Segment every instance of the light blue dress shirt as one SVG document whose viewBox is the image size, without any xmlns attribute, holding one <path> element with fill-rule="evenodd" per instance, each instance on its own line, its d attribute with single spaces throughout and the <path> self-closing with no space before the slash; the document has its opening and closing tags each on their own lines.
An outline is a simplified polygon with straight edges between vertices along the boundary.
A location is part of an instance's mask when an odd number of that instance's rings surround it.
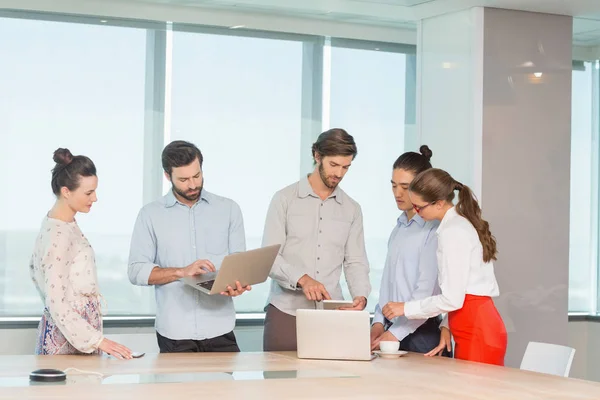
<svg viewBox="0 0 600 400">
<path fill-rule="evenodd" d="M 218 270 L 225 255 L 237 252 L 245 251 L 245 235 L 242 214 L 239 206 L 232 200 L 212 194 L 203 190 L 200 200 L 191 207 L 179 202 L 171 191 L 160 199 L 143 207 L 138 216 L 134 229 L 131 242 L 128 273 L 130 281 L 136 285 L 147 286 L 151 271 L 157 266 L 162 268 L 185 267 L 199 259 L 209 259 Z M 206 295 L 178 280 L 168 284 L 155 286 L 156 308 L 156 329 L 159 334 L 172 340 L 183 340 L 187 339 L 200 340 L 216 337 L 232 331 L 235 325 L 235 311 L 232 299 L 226 296 L 216 295 Z"/>
<path fill-rule="evenodd" d="M 422 299 L 440 293 L 437 281 L 437 261 L 436 257 L 437 243 L 437 237 L 435 233 L 440 221 L 432 221 L 426 222 L 417 214 L 409 221 L 404 212 L 398 219 L 388 241 L 388 251 L 380 288 L 380 298 L 375 310 L 373 323 L 381 323 L 386 327 L 386 321 L 381 309 L 389 302 L 403 302 Z M 426 320 L 420 319 L 409 320 L 403 316 L 392 320 L 388 330 L 400 341 L 415 331 Z"/>
</svg>

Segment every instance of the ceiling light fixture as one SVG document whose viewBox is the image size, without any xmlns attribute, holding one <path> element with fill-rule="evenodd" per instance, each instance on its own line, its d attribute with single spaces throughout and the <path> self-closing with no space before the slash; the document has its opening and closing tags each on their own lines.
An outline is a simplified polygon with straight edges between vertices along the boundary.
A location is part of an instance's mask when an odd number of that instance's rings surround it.
<svg viewBox="0 0 600 400">
<path fill-rule="evenodd" d="M 230 29 L 238 29 L 243 28 L 246 26 L 244 25 L 234 25 L 236 26 L 231 26 Z"/>
</svg>

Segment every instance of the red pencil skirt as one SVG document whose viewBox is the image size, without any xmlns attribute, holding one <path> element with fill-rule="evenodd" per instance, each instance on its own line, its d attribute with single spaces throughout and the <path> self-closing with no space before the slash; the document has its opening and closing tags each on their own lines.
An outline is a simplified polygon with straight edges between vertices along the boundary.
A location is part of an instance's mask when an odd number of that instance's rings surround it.
<svg viewBox="0 0 600 400">
<path fill-rule="evenodd" d="M 448 317 L 449 327 L 455 342 L 454 358 L 465 360 L 497 365 L 503 366 L 507 345 L 507 334 L 504 323 L 491 298 L 486 296 L 477 296 L 467 294 L 462 308 L 449 313 Z"/>
</svg>

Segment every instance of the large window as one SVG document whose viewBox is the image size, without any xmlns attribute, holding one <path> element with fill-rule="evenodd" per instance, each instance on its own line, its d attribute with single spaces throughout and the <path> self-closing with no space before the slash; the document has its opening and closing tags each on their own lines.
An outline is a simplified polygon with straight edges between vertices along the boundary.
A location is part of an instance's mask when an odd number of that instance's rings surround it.
<svg viewBox="0 0 600 400">
<path fill-rule="evenodd" d="M 130 285 L 126 274 L 131 230 L 140 207 L 170 189 L 160 173 L 160 151 L 169 140 L 182 139 L 196 143 L 204 153 L 205 189 L 237 201 L 243 211 L 248 249 L 260 247 L 268 203 L 275 192 L 296 181 L 312 167 L 310 147 L 316 136 L 330 125 L 345 127 L 358 141 L 359 156 L 343 184 L 344 189 L 362 205 L 365 219 L 365 238 L 372 268 L 373 292 L 369 302 L 371 309 L 376 303 L 388 236 L 398 213 L 391 198 L 388 181 L 394 159 L 404 150 L 405 55 L 396 49 L 388 51 L 348 40 L 344 45 L 325 46 L 322 38 L 282 34 L 262 34 L 176 25 L 166 35 L 162 25 L 147 26 L 102 20 L 65 17 L 63 21 L 19 18 L 0 18 L 0 35 L 13 39 L 0 42 L 0 85 L 2 92 L 0 99 L 0 163 L 3 188 L 11 194 L 0 196 L 0 315 L 39 315 L 43 307 L 29 276 L 27 266 L 40 223 L 54 201 L 49 189 L 52 151 L 61 146 L 94 159 L 99 173 L 99 200 L 89 215 L 78 215 L 78 221 L 95 250 L 101 290 L 107 301 L 109 315 L 145 315 L 154 313 L 153 289 Z M 261 312 L 266 304 L 270 281 L 235 301 L 238 312 Z"/>
<path fill-rule="evenodd" d="M 100 287 L 108 303 L 108 315 L 153 315 L 154 307 L 153 289 L 130 285 L 126 274 L 131 230 L 140 207 L 168 190 L 160 170 L 160 152 L 165 143 L 175 139 L 190 140 L 199 146 L 205 157 L 205 187 L 209 191 L 235 200 L 242 207 L 249 250 L 260 246 L 267 208 L 273 193 L 297 180 L 312 168 L 310 146 L 320 132 L 331 127 L 345 127 L 356 139 L 359 153 L 341 187 L 362 205 L 373 292 L 369 299 L 369 310 L 376 305 L 388 238 L 399 214 L 389 186 L 392 162 L 404 151 L 415 150 L 415 141 L 405 126 L 414 124 L 414 56 L 408 56 L 415 48 L 386 44 L 332 39 L 331 45 L 316 37 L 175 25 L 166 35 L 163 24 L 116 22 L 94 19 L 48 16 L 55 20 L 7 17 L 0 18 L 0 42 L 0 181 L 3 191 L 0 201 L 0 316 L 40 315 L 43 306 L 29 277 L 28 262 L 41 221 L 54 201 L 49 188 L 52 151 L 61 146 L 94 159 L 99 173 L 98 202 L 89 215 L 79 215 L 78 221 L 96 251 Z M 598 62 L 574 63 L 573 82 L 569 311 L 596 312 L 598 253 Z M 266 304 L 270 282 L 256 286 L 252 292 L 235 301 L 238 312 L 261 312 Z"/>
<path fill-rule="evenodd" d="M 370 278 L 373 289 L 368 302 L 369 309 L 373 311 L 379 297 L 379 288 L 387 251 L 388 238 L 401 212 L 397 208 L 392 194 L 390 182 L 393 164 L 396 158 L 404 152 L 405 102 L 405 80 L 406 54 L 371 49 L 359 49 L 332 46 L 331 51 L 330 112 L 330 127 L 344 127 L 357 141 L 358 155 L 341 185 L 348 194 L 360 204 L 363 212 L 366 249 L 371 269 Z M 343 282 L 344 290 L 347 285 Z"/>
<path fill-rule="evenodd" d="M 243 213 L 248 249 L 260 247 L 267 209 L 274 192 L 298 180 L 300 172 L 302 65 L 303 43 L 296 41 L 267 39 L 185 32 L 173 32 L 172 123 L 171 138 L 192 141 L 202 150 L 204 158 L 205 189 L 210 192 L 233 199 L 240 205 Z M 235 300 L 237 312 L 261 312 L 266 304 L 270 282 L 255 286 L 254 290 Z"/>
<path fill-rule="evenodd" d="M 597 122 L 598 114 L 597 91 L 593 88 L 598 85 L 598 62 L 574 63 L 572 86 L 571 178 L 570 195 L 570 249 L 569 272 L 569 312 L 596 312 L 596 294 L 597 249 L 598 203 L 597 199 L 598 185 L 598 141 Z"/>
<path fill-rule="evenodd" d="M 144 112 L 144 80 L 146 31 L 141 29 L 33 20 L 0 18 L 0 47 L 2 58 L 0 65 L 0 173 L 2 185 L 0 200 L 0 315 L 40 315 L 43 306 L 29 276 L 29 259 L 42 220 L 54 202 L 50 187 L 50 171 L 53 166 L 52 154 L 57 147 L 67 147 L 75 154 L 85 154 L 95 162 L 99 175 L 98 200 L 89 215 L 78 215 L 78 222 L 95 250 L 100 284 L 111 314 L 146 314 L 152 312 L 151 293 L 142 291 L 130 284 L 127 278 L 127 263 L 130 236 L 137 213 L 142 204 Z"/>
</svg>

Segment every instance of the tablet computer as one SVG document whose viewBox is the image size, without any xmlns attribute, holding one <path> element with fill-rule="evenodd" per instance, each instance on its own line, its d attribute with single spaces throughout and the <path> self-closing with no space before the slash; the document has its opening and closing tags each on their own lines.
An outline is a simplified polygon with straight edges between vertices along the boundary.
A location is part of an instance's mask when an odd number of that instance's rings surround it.
<svg viewBox="0 0 600 400">
<path fill-rule="evenodd" d="M 338 309 L 342 307 L 352 307 L 354 301 L 350 300 L 324 300 L 322 301 L 323 305 L 323 309 L 328 310 L 334 310 Z"/>
</svg>

